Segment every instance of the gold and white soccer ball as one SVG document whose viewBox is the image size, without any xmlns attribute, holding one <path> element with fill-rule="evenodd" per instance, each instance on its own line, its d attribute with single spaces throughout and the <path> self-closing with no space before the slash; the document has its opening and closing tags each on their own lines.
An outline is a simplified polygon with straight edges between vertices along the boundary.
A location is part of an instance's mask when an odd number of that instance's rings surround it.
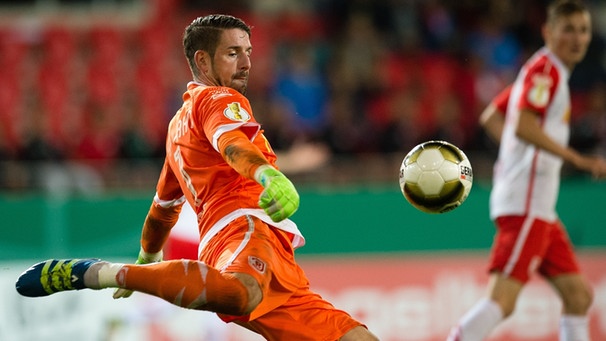
<svg viewBox="0 0 606 341">
<path fill-rule="evenodd" d="M 473 174 L 471 164 L 464 152 L 450 142 L 434 140 L 421 143 L 413 148 L 405 157 L 400 167 L 399 182 L 402 193 L 410 204 L 419 210 L 428 213 L 445 213 L 458 207 L 468 198 L 473 182 Z"/>
</svg>

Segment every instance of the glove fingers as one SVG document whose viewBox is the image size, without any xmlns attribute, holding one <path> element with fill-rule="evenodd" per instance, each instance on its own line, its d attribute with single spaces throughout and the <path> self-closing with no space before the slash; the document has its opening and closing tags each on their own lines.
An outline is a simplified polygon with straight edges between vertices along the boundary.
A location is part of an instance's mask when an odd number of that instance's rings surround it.
<svg viewBox="0 0 606 341">
<path fill-rule="evenodd" d="M 127 298 L 131 296 L 133 292 L 132 290 L 125 289 L 119 288 L 114 291 L 113 296 L 114 299 L 123 298 Z"/>
<path fill-rule="evenodd" d="M 270 215 L 270 218 L 275 222 L 279 222 L 285 219 L 287 217 L 283 217 L 283 216 L 280 212 L 276 212 L 274 215 Z"/>
<path fill-rule="evenodd" d="M 267 186 L 260 196 L 258 204 L 270 217 L 273 221 L 278 222 L 290 217 L 297 210 L 299 203 L 299 196 L 291 182 L 285 176 L 276 176 L 267 182 Z"/>
<path fill-rule="evenodd" d="M 285 200 L 286 202 L 284 205 L 279 202 L 274 202 L 272 205 L 265 208 L 265 212 L 271 217 L 273 221 L 278 222 L 287 218 L 293 215 L 297 211 L 298 205 L 290 200 Z"/>
<path fill-rule="evenodd" d="M 275 202 L 271 195 L 265 191 L 264 191 L 259 198 L 259 205 L 261 208 L 266 210 L 269 207 L 275 204 Z"/>
</svg>

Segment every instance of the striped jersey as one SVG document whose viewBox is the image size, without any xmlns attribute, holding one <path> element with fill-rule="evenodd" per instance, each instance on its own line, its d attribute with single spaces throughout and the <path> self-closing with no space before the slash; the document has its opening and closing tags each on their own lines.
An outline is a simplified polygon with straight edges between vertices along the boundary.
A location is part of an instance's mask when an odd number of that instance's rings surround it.
<svg viewBox="0 0 606 341">
<path fill-rule="evenodd" d="M 503 109 L 506 100 L 506 117 L 497 161 L 494 168 L 493 185 L 490 200 L 490 210 L 491 218 L 507 215 L 531 215 L 550 221 L 558 218 L 555 209 L 559 191 L 561 169 L 563 162 L 561 158 L 524 141 L 516 136 L 515 129 L 522 109 L 528 109 L 539 114 L 540 125 L 545 133 L 552 139 L 563 146 L 568 144 L 570 132 L 570 112 L 571 108 L 570 93 L 568 85 L 569 71 L 559 59 L 547 48 L 543 47 L 539 50 L 524 64 L 509 91 L 509 96 L 497 96 L 495 104 L 499 108 Z"/>
</svg>

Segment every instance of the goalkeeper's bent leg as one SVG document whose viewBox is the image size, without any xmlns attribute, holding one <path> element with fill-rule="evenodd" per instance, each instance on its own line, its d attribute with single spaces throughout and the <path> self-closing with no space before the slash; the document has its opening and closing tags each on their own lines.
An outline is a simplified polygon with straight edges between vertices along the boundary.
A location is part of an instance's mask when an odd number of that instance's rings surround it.
<svg viewBox="0 0 606 341">
<path fill-rule="evenodd" d="M 114 277 L 119 287 L 151 294 L 178 306 L 191 309 L 204 310 L 231 315 L 240 316 L 249 314 L 260 301 L 260 289 L 255 280 L 242 280 L 231 274 L 224 274 L 202 262 L 190 260 L 174 260 L 144 265 L 123 265 Z M 101 268 L 99 279 L 102 283 L 103 271 Z M 115 268 L 108 271 L 114 272 Z"/>
</svg>

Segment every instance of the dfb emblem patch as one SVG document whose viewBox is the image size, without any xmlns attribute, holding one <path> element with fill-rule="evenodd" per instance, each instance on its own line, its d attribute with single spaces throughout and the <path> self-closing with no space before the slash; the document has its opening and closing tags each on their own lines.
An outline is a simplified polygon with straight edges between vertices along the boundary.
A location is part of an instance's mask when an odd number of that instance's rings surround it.
<svg viewBox="0 0 606 341">
<path fill-rule="evenodd" d="M 224 113 L 225 117 L 226 117 L 233 121 L 238 121 L 245 122 L 250 120 L 251 116 L 240 104 L 239 102 L 233 102 L 229 104 L 228 104 L 226 108 L 224 109 Z"/>
<path fill-rule="evenodd" d="M 262 260 L 258 258 L 253 256 L 250 256 L 248 257 L 249 265 L 257 271 L 262 274 L 264 274 L 266 270 L 266 264 Z"/>
</svg>

